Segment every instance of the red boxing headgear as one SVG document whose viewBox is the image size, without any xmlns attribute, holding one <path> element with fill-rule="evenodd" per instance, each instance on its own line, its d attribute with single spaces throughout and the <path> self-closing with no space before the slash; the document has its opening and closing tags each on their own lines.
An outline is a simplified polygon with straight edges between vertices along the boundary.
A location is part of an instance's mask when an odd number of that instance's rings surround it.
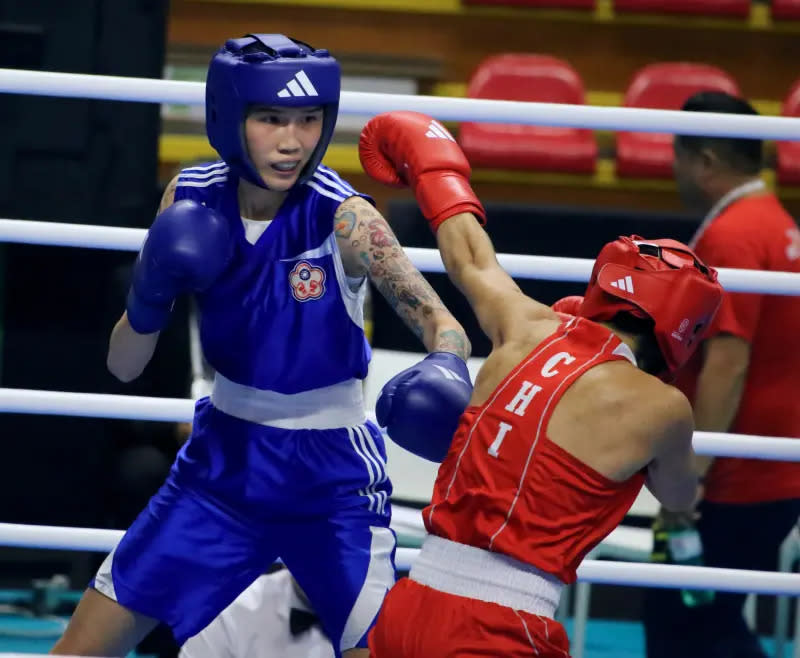
<svg viewBox="0 0 800 658">
<path fill-rule="evenodd" d="M 665 376 L 671 375 L 688 361 L 713 320 L 722 300 L 723 288 L 717 281 L 717 271 L 704 264 L 687 245 L 674 240 L 664 239 L 648 241 L 636 235 L 618 239 L 605 245 L 597 257 L 578 315 L 594 321 L 609 321 L 618 313 L 625 312 L 640 318 L 650 318 L 654 323 L 654 334 L 669 372 L 659 374 Z"/>
</svg>

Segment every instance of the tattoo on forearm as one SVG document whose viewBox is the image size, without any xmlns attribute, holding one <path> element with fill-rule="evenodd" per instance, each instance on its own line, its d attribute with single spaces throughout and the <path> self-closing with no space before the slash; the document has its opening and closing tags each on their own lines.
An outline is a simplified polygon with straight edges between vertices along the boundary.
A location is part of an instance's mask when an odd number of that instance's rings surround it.
<svg viewBox="0 0 800 658">
<path fill-rule="evenodd" d="M 471 345 L 464 333 L 455 329 L 449 329 L 439 333 L 437 337 L 435 349 L 438 351 L 450 352 L 460 357 L 466 361 L 471 352 Z"/>
<path fill-rule="evenodd" d="M 337 237 L 349 239 L 356 224 L 357 216 L 355 212 L 345 210 L 336 214 L 335 233 Z"/>
<path fill-rule="evenodd" d="M 448 313 L 442 302 L 430 285 L 404 254 L 402 247 L 384 218 L 373 207 L 355 203 L 352 210 L 338 211 L 336 228 L 337 236 L 346 237 L 357 250 L 358 258 L 383 297 L 411 331 L 431 349 L 439 349 L 457 354 L 466 359 L 470 352 L 469 342 L 463 332 L 456 329 L 445 330 L 434 336 L 436 327 L 431 321 L 438 312 Z M 343 236 L 340 226 L 346 216 L 348 220 L 347 235 Z"/>
<path fill-rule="evenodd" d="M 385 221 L 376 219 L 368 223 L 370 239 L 370 244 L 378 248 L 385 248 L 394 246 L 399 244 L 395 236 L 391 234 L 388 226 Z"/>
<path fill-rule="evenodd" d="M 405 258 L 399 259 L 395 257 L 400 250 L 400 246 L 395 246 L 380 258 L 373 252 L 369 268 L 371 277 L 376 284 L 380 292 L 406 325 L 420 340 L 424 339 L 426 326 L 437 311 L 447 311 L 439 298 L 422 276 Z"/>
</svg>

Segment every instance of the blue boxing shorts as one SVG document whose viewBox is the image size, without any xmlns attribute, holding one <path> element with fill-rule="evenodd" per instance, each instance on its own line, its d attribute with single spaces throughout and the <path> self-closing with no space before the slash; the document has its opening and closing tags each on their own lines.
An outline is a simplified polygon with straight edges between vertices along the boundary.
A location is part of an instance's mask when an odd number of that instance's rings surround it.
<svg viewBox="0 0 800 658">
<path fill-rule="evenodd" d="M 125 607 L 168 624 L 179 644 L 203 629 L 278 558 L 282 559 L 307 595 L 338 655 L 347 649 L 367 646 L 366 636 L 395 577 L 395 535 L 389 528 L 391 485 L 386 474 L 386 453 L 381 433 L 371 422 L 334 429 L 285 429 L 257 424 L 219 411 L 206 397 L 197 403 L 192 435 L 180 452 L 168 478 L 99 569 L 92 586 Z"/>
</svg>

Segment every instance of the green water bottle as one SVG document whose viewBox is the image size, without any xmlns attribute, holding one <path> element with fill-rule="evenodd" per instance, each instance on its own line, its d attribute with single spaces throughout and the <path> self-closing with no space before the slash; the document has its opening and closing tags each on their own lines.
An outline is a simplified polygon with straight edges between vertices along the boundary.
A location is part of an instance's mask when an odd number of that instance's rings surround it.
<svg viewBox="0 0 800 658">
<path fill-rule="evenodd" d="M 666 541 L 669 560 L 672 564 L 680 565 L 703 566 L 703 552 L 701 538 L 696 528 L 691 525 L 683 525 L 666 530 Z M 714 599 L 714 590 L 692 590 L 683 589 L 681 593 L 682 601 L 687 607 L 692 608 L 710 604 Z"/>
</svg>

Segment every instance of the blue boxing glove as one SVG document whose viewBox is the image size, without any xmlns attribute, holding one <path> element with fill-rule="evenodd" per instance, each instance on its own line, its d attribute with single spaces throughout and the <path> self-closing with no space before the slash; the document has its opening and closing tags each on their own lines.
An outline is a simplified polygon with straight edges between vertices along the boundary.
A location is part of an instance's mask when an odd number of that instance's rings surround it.
<svg viewBox="0 0 800 658">
<path fill-rule="evenodd" d="M 446 352 L 435 352 L 428 355 L 425 359 L 395 376 L 383 387 L 376 404 L 376 413 L 378 424 L 385 427 L 390 438 L 400 446 L 418 456 L 434 462 L 441 462 L 447 454 L 460 417 L 469 403 L 473 388 L 465 362 L 456 355 Z"/>
<path fill-rule="evenodd" d="M 134 266 L 133 281 L 127 297 L 127 316 L 129 324 L 137 333 L 146 334 L 161 330 L 166 324 L 174 302 L 179 294 L 206 289 L 217 279 L 229 262 L 232 247 L 229 224 L 223 215 L 192 200 L 182 200 L 173 204 L 158 215 L 150 229 Z"/>
</svg>

